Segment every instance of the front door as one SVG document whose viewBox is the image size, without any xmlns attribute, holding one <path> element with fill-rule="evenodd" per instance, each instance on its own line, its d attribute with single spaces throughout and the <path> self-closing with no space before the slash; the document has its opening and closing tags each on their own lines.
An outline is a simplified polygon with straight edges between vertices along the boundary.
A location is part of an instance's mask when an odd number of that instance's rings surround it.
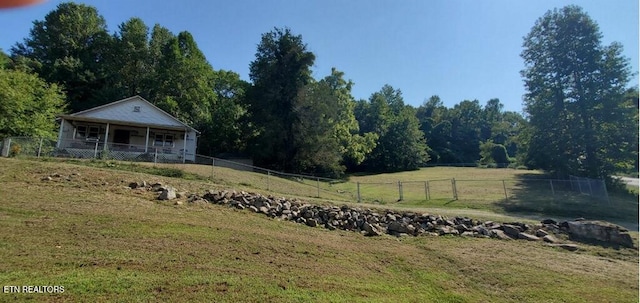
<svg viewBox="0 0 640 303">
<path fill-rule="evenodd" d="M 130 142 L 130 132 L 131 131 L 127 130 L 116 129 L 115 131 L 114 129 L 114 134 L 113 143 L 120 144 L 129 144 Z"/>
</svg>

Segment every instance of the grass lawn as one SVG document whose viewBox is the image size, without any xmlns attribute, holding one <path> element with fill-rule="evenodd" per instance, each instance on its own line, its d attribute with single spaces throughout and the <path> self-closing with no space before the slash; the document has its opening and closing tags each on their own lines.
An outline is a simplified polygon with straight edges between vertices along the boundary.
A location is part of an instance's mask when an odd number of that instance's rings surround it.
<svg viewBox="0 0 640 303">
<path fill-rule="evenodd" d="M 175 178 L 73 164 L 0 158 L 0 230 L 0 284 L 5 285 L 63 285 L 65 291 L 61 294 L 0 293 L 0 301 L 89 302 L 125 302 L 148 301 L 191 302 L 213 301 L 222 302 L 399 302 L 638 302 L 638 252 L 635 248 L 618 250 L 586 245 L 577 252 L 569 252 L 534 242 L 452 237 L 415 237 L 398 238 L 387 236 L 368 238 L 352 232 L 333 231 L 270 219 L 260 215 L 216 205 L 175 205 L 169 202 L 158 202 L 150 192 L 126 189 L 128 182 L 143 180 L 151 182 L 160 181 L 190 192 L 201 192 L 209 188 L 237 188 L 244 179 L 217 181 Z M 50 181 L 40 179 L 55 173 L 62 175 Z"/>
</svg>

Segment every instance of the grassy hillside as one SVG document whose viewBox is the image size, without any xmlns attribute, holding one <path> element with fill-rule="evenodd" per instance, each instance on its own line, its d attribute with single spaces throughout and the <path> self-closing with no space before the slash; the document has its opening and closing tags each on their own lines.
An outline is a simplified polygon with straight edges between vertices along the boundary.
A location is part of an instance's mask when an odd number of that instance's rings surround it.
<svg viewBox="0 0 640 303">
<path fill-rule="evenodd" d="M 65 290 L 62 294 L 1 293 L 0 301 L 85 301 L 106 302 L 159 301 L 182 302 L 205 301 L 228 302 L 398 302 L 638 302 L 638 254 L 636 249 L 615 250 L 585 245 L 577 252 L 569 252 L 530 242 L 454 237 L 390 237 L 367 238 L 355 233 L 312 228 L 291 222 L 280 222 L 260 215 L 216 205 L 175 205 L 169 202 L 158 202 L 150 192 L 126 189 L 130 181 L 161 181 L 191 192 L 201 192 L 208 188 L 236 188 L 243 180 L 229 180 L 215 183 L 195 178 L 189 180 L 61 163 L 50 163 L 0 158 L 0 230 L 0 284 L 5 285 L 63 285 Z M 61 175 L 47 182 L 40 179 L 55 173 Z"/>
<path fill-rule="evenodd" d="M 280 178 L 259 173 L 241 172 L 226 168 L 198 165 L 154 164 L 158 167 L 177 168 L 202 177 L 219 184 L 247 190 L 312 198 L 345 202 L 358 202 L 358 182 L 361 202 L 399 208 L 448 209 L 452 210 L 469 209 L 509 215 L 566 218 L 575 218 L 580 217 L 613 221 L 637 229 L 639 208 L 637 195 L 627 195 L 619 193 L 608 193 L 609 199 L 602 197 L 594 197 L 569 190 L 569 182 L 554 180 L 551 186 L 547 177 L 541 171 L 531 170 L 498 169 L 467 167 L 431 167 L 409 172 L 351 176 L 347 182 L 335 183 L 306 179 Z M 457 199 L 454 199 L 451 179 L 456 179 L 456 189 Z M 399 201 L 399 181 L 401 181 L 403 199 Z M 147 162 L 148 167 L 155 165 Z"/>
</svg>

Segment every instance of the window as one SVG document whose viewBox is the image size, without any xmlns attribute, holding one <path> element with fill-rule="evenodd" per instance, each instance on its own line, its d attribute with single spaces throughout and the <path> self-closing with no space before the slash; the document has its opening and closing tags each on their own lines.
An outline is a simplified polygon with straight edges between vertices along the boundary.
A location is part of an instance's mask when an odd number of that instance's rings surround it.
<svg viewBox="0 0 640 303">
<path fill-rule="evenodd" d="M 105 128 L 104 127 L 96 126 L 79 125 L 77 126 L 76 127 L 76 131 L 75 138 L 86 139 L 99 139 L 101 134 L 104 134 L 105 130 Z"/>
<path fill-rule="evenodd" d="M 140 112 L 140 106 L 134 106 L 133 108 L 133 112 Z"/>
<path fill-rule="evenodd" d="M 82 138 L 86 137 L 87 132 L 86 134 L 87 129 L 86 126 L 77 126 L 76 128 L 77 132 L 78 133 L 76 133 L 78 137 L 82 137 Z"/>
<path fill-rule="evenodd" d="M 99 138 L 99 136 L 100 128 L 96 126 L 90 126 L 89 129 L 88 136 L 86 137 L 91 138 Z"/>
<path fill-rule="evenodd" d="M 157 134 L 155 135 L 154 146 L 163 146 L 163 142 L 164 142 L 162 134 Z"/>
<path fill-rule="evenodd" d="M 174 145 L 174 135 L 172 134 L 156 134 L 154 137 L 154 146 L 171 147 L 175 146 Z"/>
</svg>

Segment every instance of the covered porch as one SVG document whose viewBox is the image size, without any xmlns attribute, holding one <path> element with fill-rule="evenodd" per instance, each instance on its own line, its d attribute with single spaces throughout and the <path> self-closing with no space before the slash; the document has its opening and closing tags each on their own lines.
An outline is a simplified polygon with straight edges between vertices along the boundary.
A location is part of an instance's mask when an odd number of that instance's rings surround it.
<svg viewBox="0 0 640 303">
<path fill-rule="evenodd" d="M 159 160 L 163 162 L 191 162 L 195 160 L 195 138 L 197 134 L 194 129 L 186 127 L 145 124 L 133 122 L 113 121 L 86 117 L 68 116 L 60 116 L 61 124 L 57 144 L 57 154 L 80 158 L 107 158 L 121 160 L 148 161 Z"/>
</svg>

